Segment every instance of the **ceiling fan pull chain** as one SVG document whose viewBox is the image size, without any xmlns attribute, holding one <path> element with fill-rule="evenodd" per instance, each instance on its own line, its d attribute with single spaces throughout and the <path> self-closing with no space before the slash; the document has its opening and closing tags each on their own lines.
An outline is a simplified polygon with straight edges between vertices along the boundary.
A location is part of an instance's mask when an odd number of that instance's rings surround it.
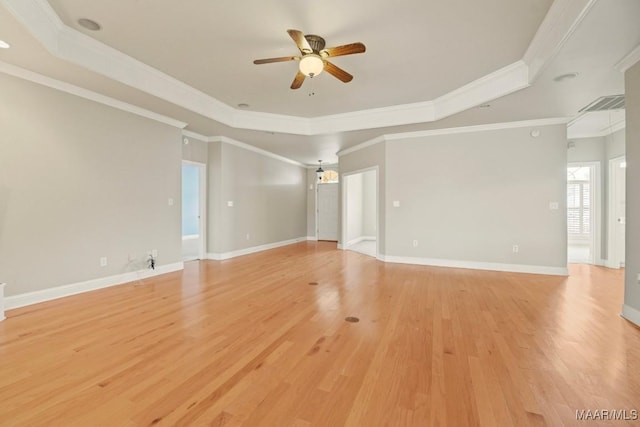
<svg viewBox="0 0 640 427">
<path fill-rule="evenodd" d="M 314 85 L 314 81 L 313 76 L 314 75 L 310 76 L 310 80 L 311 86 L 310 93 L 309 91 L 308 96 L 314 96 L 315 94 Z"/>
</svg>

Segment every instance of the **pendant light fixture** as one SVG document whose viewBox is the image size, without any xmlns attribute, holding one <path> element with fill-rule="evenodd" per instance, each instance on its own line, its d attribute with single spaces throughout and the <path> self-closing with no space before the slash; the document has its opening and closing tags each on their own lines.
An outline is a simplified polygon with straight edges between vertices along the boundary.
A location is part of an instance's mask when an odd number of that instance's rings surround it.
<svg viewBox="0 0 640 427">
<path fill-rule="evenodd" d="M 319 160 L 319 166 L 316 172 L 318 179 L 319 182 L 321 182 L 324 175 L 324 171 L 322 168 L 322 160 Z"/>
</svg>

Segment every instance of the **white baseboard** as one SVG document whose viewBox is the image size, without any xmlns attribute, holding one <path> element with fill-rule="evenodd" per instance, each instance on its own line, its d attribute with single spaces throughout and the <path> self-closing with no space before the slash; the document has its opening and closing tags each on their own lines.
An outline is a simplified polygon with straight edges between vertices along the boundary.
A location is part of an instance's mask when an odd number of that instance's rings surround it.
<svg viewBox="0 0 640 427">
<path fill-rule="evenodd" d="M 364 241 L 376 241 L 376 236 L 361 236 L 347 242 L 345 246 L 346 247 L 348 247 Z"/>
<path fill-rule="evenodd" d="M 337 244 L 337 249 L 340 250 L 344 250 L 345 247 L 340 243 Z"/>
<path fill-rule="evenodd" d="M 308 237 L 302 237 L 284 241 L 276 242 L 238 250 L 229 252 L 221 253 L 207 253 L 207 259 L 214 260 L 225 260 L 241 256 L 263 251 L 280 247 L 301 242 L 303 241 L 307 241 Z"/>
<path fill-rule="evenodd" d="M 60 298 L 103 288 L 109 287 L 176 271 L 182 270 L 185 267 L 183 262 L 157 266 L 156 270 L 144 270 L 125 273 L 56 287 L 7 297 L 5 299 L 6 309 L 12 309 Z"/>
<path fill-rule="evenodd" d="M 308 241 L 318 241 L 317 236 L 307 236 L 306 239 Z"/>
<path fill-rule="evenodd" d="M 538 274 L 551 275 L 568 276 L 568 268 L 557 267 L 528 265 L 514 264 L 492 263 L 487 262 L 435 259 L 412 257 L 389 256 L 381 255 L 377 258 L 385 262 L 431 266 L 470 269 L 509 272 Z"/>
<path fill-rule="evenodd" d="M 640 310 L 638 310 L 626 304 L 622 306 L 622 311 L 621 315 L 622 317 L 640 327 Z"/>
<path fill-rule="evenodd" d="M 622 268 L 621 267 L 621 265 L 619 264 L 614 263 L 608 260 L 606 260 L 604 264 L 607 268 L 618 269 Z"/>
<path fill-rule="evenodd" d="M 5 318 L 4 311 L 5 307 L 4 302 L 4 291 L 5 283 L 0 283 L 0 321 L 3 321 Z"/>
</svg>

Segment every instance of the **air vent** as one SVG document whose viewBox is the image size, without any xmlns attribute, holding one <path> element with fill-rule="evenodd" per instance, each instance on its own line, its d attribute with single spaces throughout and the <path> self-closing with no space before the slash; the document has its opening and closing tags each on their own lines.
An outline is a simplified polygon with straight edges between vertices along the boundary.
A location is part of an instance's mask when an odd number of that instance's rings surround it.
<svg viewBox="0 0 640 427">
<path fill-rule="evenodd" d="M 597 99 L 585 107 L 579 110 L 580 113 L 585 112 L 606 111 L 611 110 L 623 109 L 625 106 L 625 100 L 624 95 L 615 95 L 611 96 L 607 96 L 601 97 Z"/>
</svg>

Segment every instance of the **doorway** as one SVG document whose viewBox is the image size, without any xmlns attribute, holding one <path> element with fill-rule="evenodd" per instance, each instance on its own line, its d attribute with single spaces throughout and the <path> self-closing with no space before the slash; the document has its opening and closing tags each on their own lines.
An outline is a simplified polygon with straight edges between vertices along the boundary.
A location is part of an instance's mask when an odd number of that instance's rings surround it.
<svg viewBox="0 0 640 427">
<path fill-rule="evenodd" d="M 338 183 L 317 183 L 317 240 L 330 241 L 338 241 Z"/>
<path fill-rule="evenodd" d="M 608 235 L 608 259 L 607 266 L 611 268 L 620 268 L 625 266 L 625 259 L 626 197 L 626 161 L 625 157 L 620 157 L 609 160 L 609 212 Z"/>
<path fill-rule="evenodd" d="M 354 172 L 343 177 L 343 231 L 342 241 L 344 249 L 358 252 L 374 257 L 378 257 L 378 185 L 377 168 Z"/>
<path fill-rule="evenodd" d="M 598 162 L 588 162 L 584 163 L 569 163 L 567 170 L 567 205 L 568 263 L 597 264 L 600 257 L 600 195 L 599 186 L 600 178 Z"/>
<path fill-rule="evenodd" d="M 182 166 L 182 257 L 184 261 L 188 261 L 200 259 L 204 259 L 205 249 L 205 238 L 206 234 L 204 224 L 206 201 L 205 197 L 206 193 L 206 164 L 188 161 L 183 161 Z"/>
</svg>

